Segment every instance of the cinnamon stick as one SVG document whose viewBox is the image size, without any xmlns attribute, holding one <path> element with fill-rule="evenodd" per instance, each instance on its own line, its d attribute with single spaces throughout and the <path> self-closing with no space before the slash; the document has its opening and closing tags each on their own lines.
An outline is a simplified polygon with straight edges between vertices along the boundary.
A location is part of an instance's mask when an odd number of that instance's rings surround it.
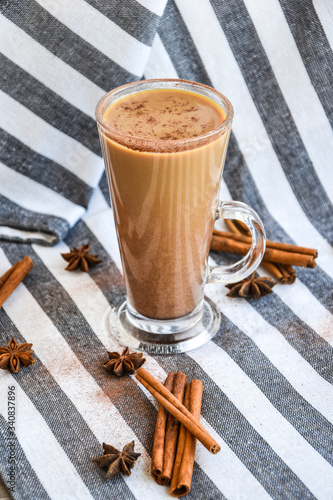
<svg viewBox="0 0 333 500">
<path fill-rule="evenodd" d="M 180 427 L 178 439 L 176 456 L 171 480 L 170 490 L 171 496 L 176 496 L 173 494 L 177 489 L 179 472 L 181 465 L 184 449 L 187 430 L 185 426 L 181 423 Z M 183 403 L 186 409 L 190 410 L 189 409 L 191 386 L 189 382 L 186 387 L 184 399 Z"/>
<path fill-rule="evenodd" d="M 154 478 L 157 480 L 158 476 L 162 473 L 163 467 L 164 448 L 166 427 L 167 417 L 167 412 L 161 404 L 158 410 L 155 428 L 152 455 L 151 471 Z M 165 381 L 164 385 L 170 392 L 172 389 L 175 375 L 174 372 L 170 372 Z"/>
<path fill-rule="evenodd" d="M 171 482 L 170 492 L 172 496 L 177 497 L 183 496 L 189 493 L 191 486 L 197 439 L 186 429 L 186 432 L 184 444 L 183 445 L 179 438 L 178 446 L 180 446 L 180 450 L 179 454 L 182 453 L 179 469 L 178 466 L 178 462 L 175 462 L 174 470 Z M 203 386 L 202 382 L 199 380 L 194 380 L 187 386 L 190 386 L 189 393 L 189 410 L 196 420 L 199 421 L 200 417 Z M 177 457 L 178 455 L 178 448 L 177 450 Z M 182 425 L 181 427 L 185 429 Z"/>
<path fill-rule="evenodd" d="M 240 221 L 235 219 L 234 221 L 233 219 L 233 223 L 237 230 L 238 231 L 233 231 L 236 232 L 238 234 L 251 235 L 250 231 L 247 225 L 244 223 Z"/>
<path fill-rule="evenodd" d="M 282 284 L 291 284 L 295 282 L 296 278 L 296 273 L 291 265 L 281 264 L 266 261 L 261 264 L 265 269 L 269 271 L 272 276 Z"/>
<path fill-rule="evenodd" d="M 157 400 L 163 405 L 166 410 L 170 413 L 192 433 L 211 453 L 215 454 L 220 451 L 220 446 L 208 432 L 194 417 L 184 406 L 180 401 L 176 398 L 154 377 L 146 370 L 141 367 L 136 371 L 136 377 Z"/>
<path fill-rule="evenodd" d="M 318 251 L 315 249 L 284 243 L 271 241 L 272 240 L 266 240 L 266 248 L 270 249 L 279 250 L 286 252 L 308 255 L 314 257 L 314 258 L 318 257 Z M 237 234 L 223 231 L 219 231 L 214 229 L 213 234 L 219 236 L 223 238 L 229 238 L 236 241 L 246 243 L 251 245 L 252 241 L 252 237 L 247 235 L 241 234 Z"/>
<path fill-rule="evenodd" d="M 284 251 L 280 249 L 270 247 L 266 247 L 263 259 L 263 261 L 267 261 L 284 264 L 312 268 L 316 267 L 315 255 L 311 254 L 301 253 L 300 252 L 296 253 L 289 249 Z M 211 250 L 233 253 L 241 255 L 246 255 L 251 247 L 251 242 L 246 241 L 252 239 L 246 236 L 236 235 L 232 233 L 225 233 L 225 235 L 217 234 L 214 231 L 211 244 Z M 311 249 L 300 249 L 303 250 L 313 250 Z"/>
<path fill-rule="evenodd" d="M 13 266 L 4 273 L 0 278 L 0 289 L 3 285 L 11 275 L 13 272 L 17 267 L 19 263 L 20 262 L 16 262 Z"/>
<path fill-rule="evenodd" d="M 179 428 L 179 421 L 170 413 L 167 418 L 164 449 L 163 466 L 163 470 L 157 479 L 159 484 L 166 485 L 170 483 L 176 452 Z M 181 372 L 177 372 L 174 378 L 172 393 L 174 397 L 182 403 L 183 401 L 186 383 L 186 375 Z"/>
<path fill-rule="evenodd" d="M 261 263 L 262 267 L 266 269 L 276 280 L 283 284 L 291 284 L 295 282 L 296 278 L 296 273 L 291 265 L 273 263 L 271 262 L 265 261 Z M 240 221 L 236 220 L 224 219 L 227 226 L 232 232 L 236 234 L 250 236 L 250 231 L 246 225 Z"/>
<path fill-rule="evenodd" d="M 284 265 L 280 264 L 278 266 L 283 276 L 280 281 L 284 284 L 291 284 L 295 282 L 296 278 L 296 273 L 292 266 L 290 265 Z"/>
<path fill-rule="evenodd" d="M 31 270 L 33 266 L 33 262 L 31 258 L 26 255 L 22 260 L 14 264 L 11 269 L 6 272 L 1 279 L 5 281 L 4 282 L 0 289 L 0 308 L 6 300 L 22 281 L 27 275 Z M 7 278 L 4 280 L 5 276 Z"/>
<path fill-rule="evenodd" d="M 228 219 L 224 219 L 225 224 L 226 224 L 230 231 L 236 234 L 239 234 L 250 235 L 250 231 L 248 229 L 246 225 L 244 229 L 244 230 L 238 227 L 236 223 L 240 221 Z M 214 229 L 214 232 L 216 232 L 216 234 L 219 234 L 219 231 Z"/>
</svg>

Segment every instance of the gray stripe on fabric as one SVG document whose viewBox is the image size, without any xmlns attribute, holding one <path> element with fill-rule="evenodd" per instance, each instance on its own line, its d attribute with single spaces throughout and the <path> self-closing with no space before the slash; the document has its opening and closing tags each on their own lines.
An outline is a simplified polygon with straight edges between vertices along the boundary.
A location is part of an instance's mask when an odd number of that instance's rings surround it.
<svg viewBox="0 0 333 500">
<path fill-rule="evenodd" d="M 169 0 L 165 11 L 165 15 L 161 20 L 158 31 L 162 41 L 166 48 L 174 66 L 180 78 L 189 78 L 211 86 L 211 82 L 185 24 L 174 2 Z M 295 244 L 268 211 L 264 203 L 249 171 L 234 134 L 231 132 L 223 177 L 234 200 L 244 201 L 257 211 L 262 219 L 269 239 Z M 332 297 L 333 281 L 325 272 L 317 267 L 315 276 L 312 270 L 297 268 L 297 275 L 313 294 L 327 309 L 333 313 L 333 302 Z M 186 39 L 186 45 L 182 41 Z"/>
<path fill-rule="evenodd" d="M 61 218 L 45 214 L 40 214 L 27 210 L 1 195 L 0 196 L 0 225 L 6 226 L 25 231 L 38 232 L 45 233 L 49 235 L 54 235 L 54 239 L 51 244 L 38 237 L 30 237 L 26 239 L 17 236 L 9 238 L 7 235 L 1 235 L 1 227 L 0 230 L 0 239 L 7 240 L 22 242 L 21 241 L 41 244 L 47 246 L 54 245 L 63 239 L 67 233 L 70 227 L 69 222 Z"/>
<path fill-rule="evenodd" d="M 109 206 L 111 207 L 111 203 L 110 196 L 109 188 L 106 174 L 105 169 L 99 183 L 99 186 L 106 201 Z"/>
<path fill-rule="evenodd" d="M 35 472 L 27 458 L 17 438 L 15 441 L 15 453 L 16 457 L 15 466 L 15 491 L 7 491 L 14 500 L 29 500 L 33 499 L 44 500 L 51 500 L 38 478 Z M 0 414 L 0 471 L 1 477 L 7 489 L 13 487 L 9 482 L 9 468 L 12 464 L 8 464 L 8 440 L 7 425 L 4 417 Z"/>
<path fill-rule="evenodd" d="M 58 329 L 82 364 L 113 403 L 126 422 L 131 428 L 146 449 L 151 456 L 156 410 L 140 388 L 131 377 L 118 378 L 110 375 L 106 372 L 102 365 L 108 357 L 106 350 L 65 291 L 47 269 L 31 248 L 23 244 L 19 248 L 4 244 L 3 248 L 8 258 L 13 262 L 25 255 L 31 256 L 34 261 L 34 273 L 25 278 L 25 285 Z M 122 280 L 121 275 L 109 257 L 107 263 L 91 270 L 92 277 L 100 287 L 107 299 L 111 299 L 112 303 L 117 302 L 113 297 L 116 286 L 112 291 L 108 290 L 111 282 L 116 284 Z M 196 485 L 192 487 L 197 492 L 188 496 L 189 500 L 196 500 L 198 491 L 203 492 L 210 491 L 213 499 L 224 498 L 218 489 L 203 471 L 197 466 L 196 471 Z M 94 252 L 102 253 L 102 248 L 98 248 L 97 242 L 90 238 Z M 81 242 L 78 238 L 77 228 L 75 228 L 75 245 L 80 246 Z M 49 387 L 51 382 L 49 374 L 49 378 L 44 387 Z M 78 225 L 83 231 L 84 225 L 81 221 Z M 129 394 L 131 398 L 131 405 L 127 404 Z M 57 302 L 53 300 L 57 295 Z M 140 413 L 140 419 L 136 416 Z M 71 322 L 67 321 L 70 316 Z M 96 273 L 99 267 L 100 271 Z"/>
<path fill-rule="evenodd" d="M 96 154 L 101 156 L 101 152 L 98 134 L 96 124 L 94 120 L 62 98 L 18 66 L 5 56 L 0 53 L 0 88 L 14 99 L 51 125 L 81 143 Z"/>
<path fill-rule="evenodd" d="M 319 335 L 305 323 L 273 292 L 271 295 L 264 297 L 259 300 L 251 299 L 246 299 L 249 304 L 270 324 L 280 332 L 294 349 L 328 382 L 333 383 L 333 374 L 331 369 L 333 362 L 333 347 L 325 341 L 325 339 Z M 233 263 L 233 259 L 229 255 L 224 253 L 212 252 L 211 255 L 217 264 Z M 316 270 L 310 270 L 315 274 Z M 302 332 L 301 336 L 298 332 Z"/>
<path fill-rule="evenodd" d="M 167 371 L 177 370 L 180 364 L 189 379 L 198 379 L 202 381 L 205 389 L 203 394 L 202 409 L 201 414 L 205 419 L 218 433 L 236 455 L 272 497 L 276 499 L 288 498 L 296 500 L 311 499 L 315 498 L 312 494 L 300 480 L 267 443 L 254 429 L 236 407 L 210 378 L 202 368 L 186 354 L 179 354 L 175 356 L 155 356 L 156 361 Z M 222 334 L 221 327 L 218 334 Z"/>
<path fill-rule="evenodd" d="M 223 493 L 216 486 L 212 481 L 196 462 L 194 462 L 192 479 L 191 488 L 190 492 L 186 495 L 186 499 L 193 500 L 227 500 Z"/>
<path fill-rule="evenodd" d="M 310 0 L 293 0 L 293 2 L 286 0 L 279 0 L 285 16 L 308 74 L 319 98 L 328 119 L 333 127 L 333 54 L 331 48 L 316 12 L 315 8 Z"/>
<path fill-rule="evenodd" d="M 141 42 L 149 46 L 151 46 L 156 33 L 156 29 L 159 22 L 159 16 L 158 16 L 135 0 L 126 0 L 126 3 L 121 0 L 112 0 L 112 3 L 108 0 L 84 0 L 98 10 L 104 15 L 110 19 L 126 32 Z"/>
<path fill-rule="evenodd" d="M 56 56 L 74 68 L 97 85 L 106 91 L 118 86 L 119 82 L 126 83 L 136 80 L 139 75 L 135 75 L 127 71 L 112 60 L 100 52 L 53 17 L 34 0 L 26 0 L 23 2 L 16 0 L 12 0 L 6 9 L 3 14 L 17 25 Z"/>
<path fill-rule="evenodd" d="M 280 89 L 270 64 L 251 19 L 243 3 L 240 0 L 235 8 L 235 2 L 219 2 L 210 0 L 219 22 L 225 34 L 242 73 L 250 93 L 268 134 L 275 152 L 297 199 L 308 218 L 325 239 L 333 240 L 333 227 L 331 223 L 333 207 L 315 171 L 286 102 Z"/>
<path fill-rule="evenodd" d="M 221 331 L 224 333 L 214 337 L 213 342 L 225 351 L 242 369 L 247 375 L 260 389 L 275 407 L 294 427 L 307 441 L 315 449 L 333 466 L 333 459 L 332 453 L 333 445 L 333 425 L 304 399 L 260 350 L 252 340 L 248 337 L 227 318 L 222 314 L 221 325 Z"/>
<path fill-rule="evenodd" d="M 104 475 L 91 460 L 102 454 L 102 444 L 98 441 L 80 413 L 38 358 L 35 352 L 34 357 L 36 361 L 33 367 L 33 377 L 27 377 L 24 369 L 15 375 L 15 379 L 41 415 L 75 468 L 94 498 L 102 500 L 112 493 L 117 494 L 122 498 L 135 499 L 125 482 L 120 475 L 112 480 L 112 485 L 105 481 Z M 24 339 L 5 312 L 0 310 L 0 322 L 2 326 L 0 335 L 1 345 L 5 345 L 11 335 L 20 343 L 26 342 L 30 339 Z"/>
<path fill-rule="evenodd" d="M 93 188 L 89 186 L 74 174 L 59 164 L 37 153 L 8 133 L 0 128 L 0 160 L 8 167 L 31 179 L 53 190 L 76 204 L 86 208 L 93 192 Z"/>
<path fill-rule="evenodd" d="M 286 243 L 294 243 L 291 239 L 271 215 L 266 206 L 260 194 L 257 189 L 256 185 L 246 164 L 244 157 L 240 150 L 235 136 L 231 135 L 230 137 L 223 177 L 227 185 L 233 199 L 246 203 L 258 212 L 265 226 L 266 234 L 268 239 L 282 241 Z"/>
</svg>

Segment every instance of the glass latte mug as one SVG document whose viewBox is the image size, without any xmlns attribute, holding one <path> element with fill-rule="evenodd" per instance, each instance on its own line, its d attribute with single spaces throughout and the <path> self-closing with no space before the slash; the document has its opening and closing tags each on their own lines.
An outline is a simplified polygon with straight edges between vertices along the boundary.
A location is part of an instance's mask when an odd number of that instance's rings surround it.
<svg viewBox="0 0 333 500">
<path fill-rule="evenodd" d="M 239 281 L 254 271 L 261 261 L 265 248 L 265 234 L 261 220 L 251 208 L 240 202 L 218 200 L 219 187 L 227 149 L 233 115 L 232 105 L 222 94 L 205 85 L 183 80 L 159 79 L 131 83 L 111 91 L 100 100 L 96 109 L 96 116 L 109 185 L 126 288 L 127 299 L 111 317 L 111 330 L 123 344 L 152 353 L 182 352 L 199 346 L 215 335 L 220 323 L 220 314 L 217 308 L 204 294 L 205 283 L 230 283 Z M 208 266 L 208 256 L 214 223 L 219 218 L 237 219 L 245 223 L 252 234 L 252 247 L 248 254 L 235 264 L 212 267 Z"/>
</svg>

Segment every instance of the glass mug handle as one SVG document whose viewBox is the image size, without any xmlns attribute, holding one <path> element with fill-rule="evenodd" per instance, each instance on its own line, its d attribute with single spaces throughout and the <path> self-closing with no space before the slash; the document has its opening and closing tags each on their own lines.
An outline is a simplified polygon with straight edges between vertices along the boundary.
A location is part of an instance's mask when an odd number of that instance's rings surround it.
<svg viewBox="0 0 333 500">
<path fill-rule="evenodd" d="M 266 236 L 264 227 L 260 218 L 256 212 L 247 205 L 241 202 L 233 201 L 220 202 L 216 211 L 215 219 L 235 219 L 245 223 L 251 232 L 252 240 L 252 244 L 248 253 L 240 260 L 232 265 L 208 266 L 206 283 L 234 283 L 242 280 L 254 272 L 259 265 L 264 255 L 266 243 Z"/>
</svg>

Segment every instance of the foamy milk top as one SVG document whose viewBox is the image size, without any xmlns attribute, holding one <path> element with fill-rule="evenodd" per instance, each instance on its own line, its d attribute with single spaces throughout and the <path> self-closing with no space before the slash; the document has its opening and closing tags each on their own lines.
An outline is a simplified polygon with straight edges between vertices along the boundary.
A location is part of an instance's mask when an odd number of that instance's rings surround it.
<svg viewBox="0 0 333 500">
<path fill-rule="evenodd" d="M 177 89 L 155 89 L 134 93 L 122 98 L 109 106 L 104 115 L 104 121 L 115 131 L 138 138 L 158 140 L 173 140 L 186 139 L 200 136 L 218 127 L 224 121 L 225 116 L 221 108 L 212 100 L 194 92 Z"/>
</svg>

